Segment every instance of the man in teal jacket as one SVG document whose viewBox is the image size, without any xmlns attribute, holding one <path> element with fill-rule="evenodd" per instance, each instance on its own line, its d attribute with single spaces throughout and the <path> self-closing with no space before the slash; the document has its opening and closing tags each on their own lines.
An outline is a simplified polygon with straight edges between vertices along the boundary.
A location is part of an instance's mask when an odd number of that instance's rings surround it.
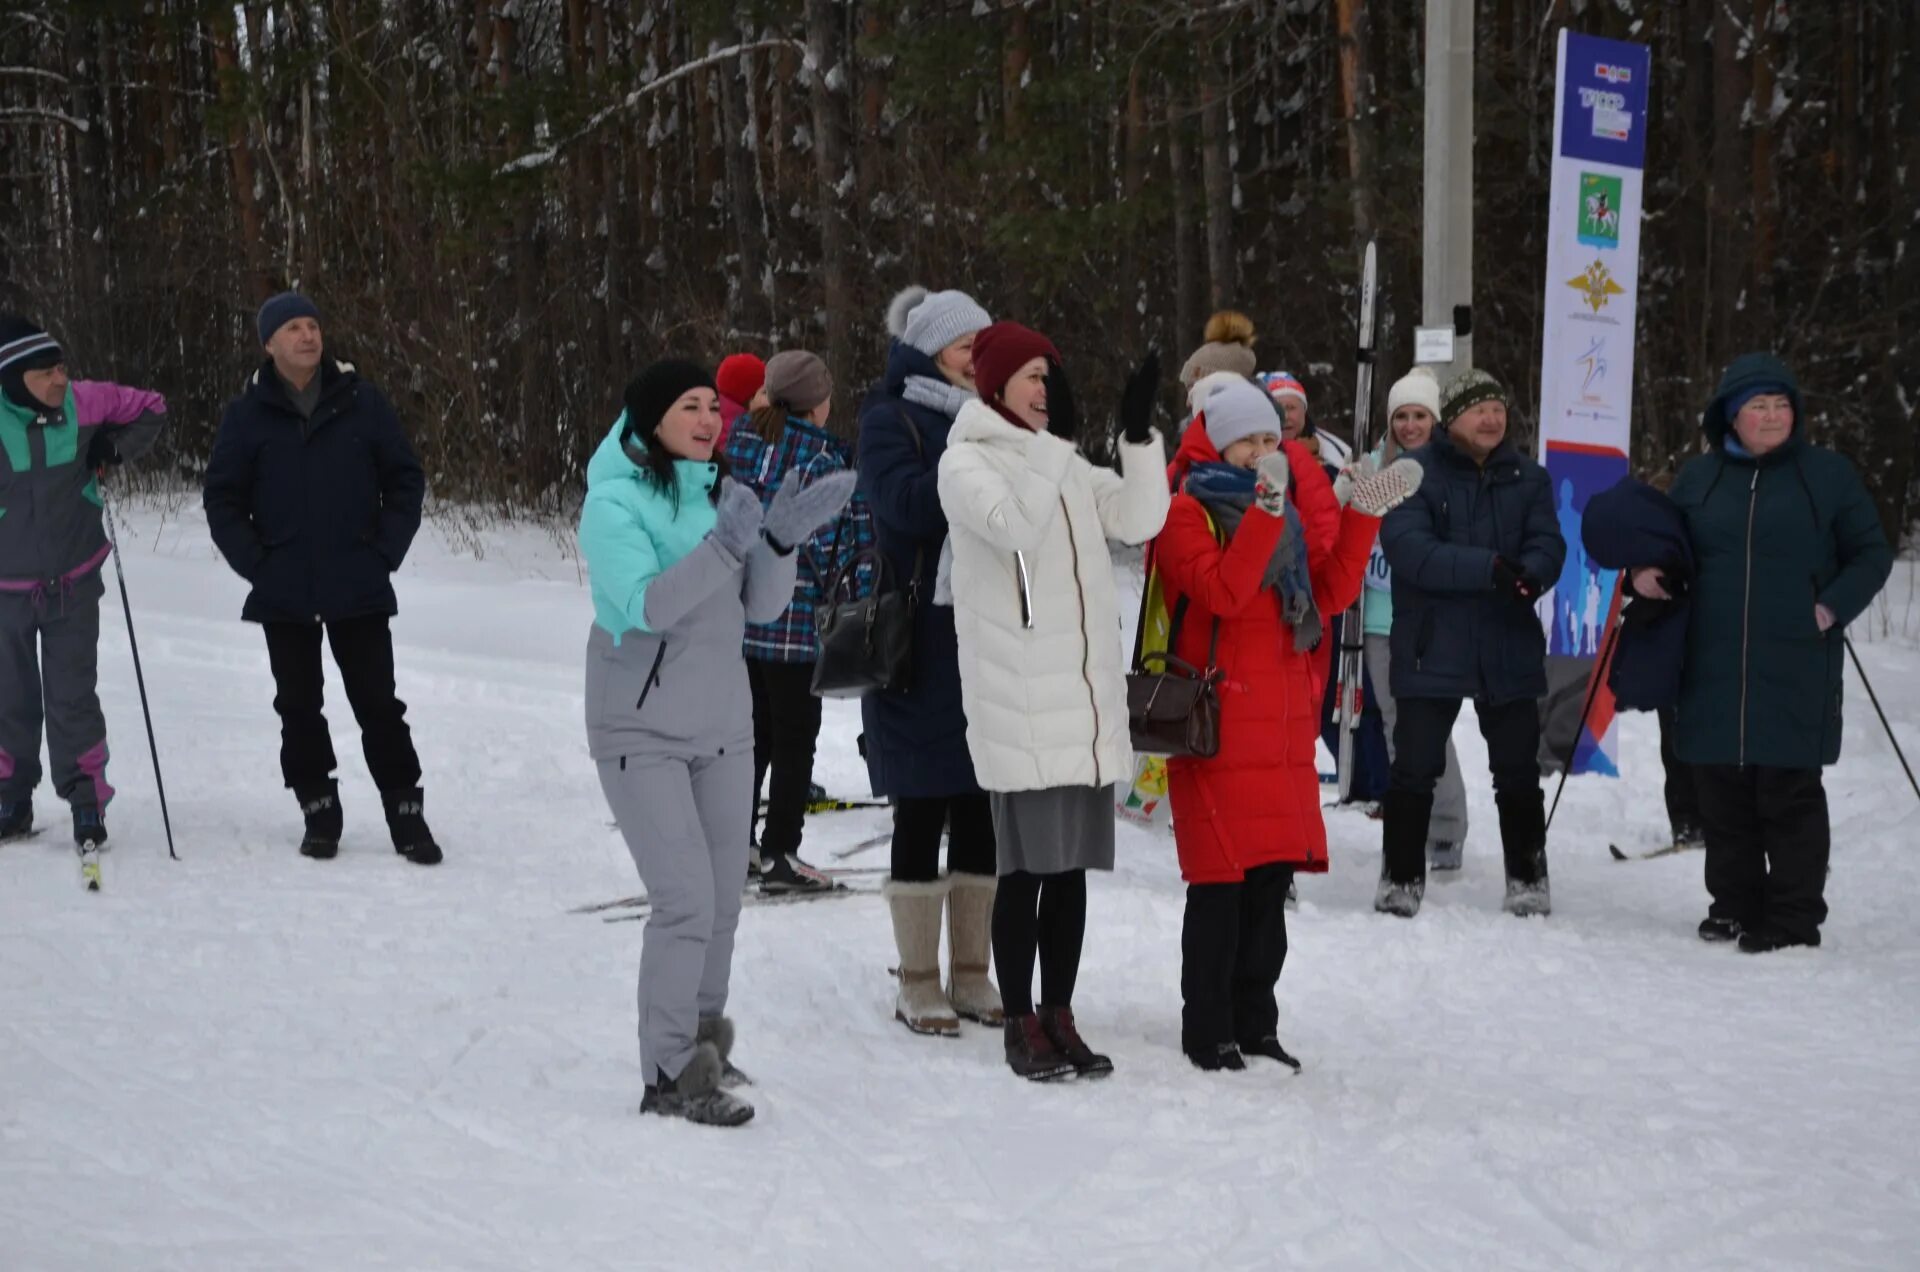
<svg viewBox="0 0 1920 1272">
<path fill-rule="evenodd" d="M 1849 460 L 1808 442 L 1800 388 L 1790 368 L 1769 354 L 1748 354 L 1729 366 L 1701 422 L 1711 449 L 1685 466 L 1669 494 L 1685 515 L 1697 565 L 1677 724 L 1677 755 L 1695 768 L 1707 844 L 1706 881 L 1712 900 L 1702 939 L 1733 940 L 1750 953 L 1819 942 L 1831 829 L 1820 770 L 1840 755 L 1844 627 L 1864 611 L 1890 574 L 1892 555 L 1872 499 Z M 1634 570 L 1633 585 L 1645 597 L 1666 595 L 1657 567 Z"/>
</svg>

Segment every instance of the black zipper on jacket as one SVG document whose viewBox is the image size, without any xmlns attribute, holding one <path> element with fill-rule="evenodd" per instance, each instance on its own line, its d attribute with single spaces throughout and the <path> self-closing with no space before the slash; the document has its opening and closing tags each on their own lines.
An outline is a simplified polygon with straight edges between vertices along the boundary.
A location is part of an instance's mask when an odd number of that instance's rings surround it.
<svg viewBox="0 0 1920 1272">
<path fill-rule="evenodd" d="M 659 671 L 664 657 L 665 641 L 663 637 L 649 670 L 635 708 L 636 713 L 642 709 L 652 689 L 660 683 Z"/>
<path fill-rule="evenodd" d="M 1093 717 L 1094 729 L 1091 751 L 1094 762 L 1094 786 L 1100 785 L 1099 745 L 1100 721 L 1096 692 L 1090 675 L 1091 638 L 1086 625 L 1086 599 L 1080 571 L 1080 559 L 1071 521 L 1070 510 L 1063 491 L 1059 498 L 1070 547 L 1079 608 L 1079 620 L 1082 637 L 1082 667 L 1083 681 L 1086 685 Z"/>
</svg>

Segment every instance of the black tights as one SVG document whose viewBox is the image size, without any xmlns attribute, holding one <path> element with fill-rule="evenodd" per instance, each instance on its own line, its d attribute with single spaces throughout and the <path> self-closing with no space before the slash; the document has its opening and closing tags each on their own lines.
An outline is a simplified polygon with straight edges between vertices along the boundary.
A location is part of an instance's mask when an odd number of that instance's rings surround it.
<svg viewBox="0 0 1920 1272">
<path fill-rule="evenodd" d="M 1037 874 L 1019 871 L 1000 875 L 992 920 L 992 947 L 1004 1005 L 1008 1015 L 1027 1015 L 1035 1010 L 1031 996 L 1036 954 L 1040 965 L 1042 1004 L 1055 1007 L 1070 1007 L 1076 983 L 1086 926 L 1086 871 L 1078 869 L 1052 874 Z"/>
</svg>

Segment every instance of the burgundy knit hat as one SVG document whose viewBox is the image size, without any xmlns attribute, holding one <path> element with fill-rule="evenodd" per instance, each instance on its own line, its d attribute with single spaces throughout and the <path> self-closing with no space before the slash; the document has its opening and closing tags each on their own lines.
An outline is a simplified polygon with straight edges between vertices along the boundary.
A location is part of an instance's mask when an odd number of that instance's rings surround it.
<svg viewBox="0 0 1920 1272">
<path fill-rule="evenodd" d="M 1027 363 L 1038 356 L 1060 362 L 1060 355 L 1050 340 L 1042 334 L 1013 322 L 997 322 L 977 332 L 973 349 L 975 380 L 980 399 L 990 403 L 998 398 L 1014 374 Z"/>
</svg>

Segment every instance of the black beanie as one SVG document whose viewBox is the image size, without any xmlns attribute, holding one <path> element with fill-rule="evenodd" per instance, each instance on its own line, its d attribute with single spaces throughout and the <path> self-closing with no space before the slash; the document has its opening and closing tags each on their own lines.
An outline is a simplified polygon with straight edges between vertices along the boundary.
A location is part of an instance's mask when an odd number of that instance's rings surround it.
<svg viewBox="0 0 1920 1272">
<path fill-rule="evenodd" d="M 648 366 L 627 385 L 623 396 L 627 417 L 626 434 L 637 434 L 644 441 L 650 441 L 666 411 L 687 391 L 704 387 L 718 392 L 713 375 L 703 367 L 685 360 L 667 359 Z"/>
<path fill-rule="evenodd" d="M 61 364 L 66 357 L 59 343 L 46 331 L 18 314 L 0 315 L 0 392 L 17 405 L 35 412 L 46 411 L 45 405 L 25 390 L 24 373 L 31 370 L 47 370 Z"/>
</svg>

